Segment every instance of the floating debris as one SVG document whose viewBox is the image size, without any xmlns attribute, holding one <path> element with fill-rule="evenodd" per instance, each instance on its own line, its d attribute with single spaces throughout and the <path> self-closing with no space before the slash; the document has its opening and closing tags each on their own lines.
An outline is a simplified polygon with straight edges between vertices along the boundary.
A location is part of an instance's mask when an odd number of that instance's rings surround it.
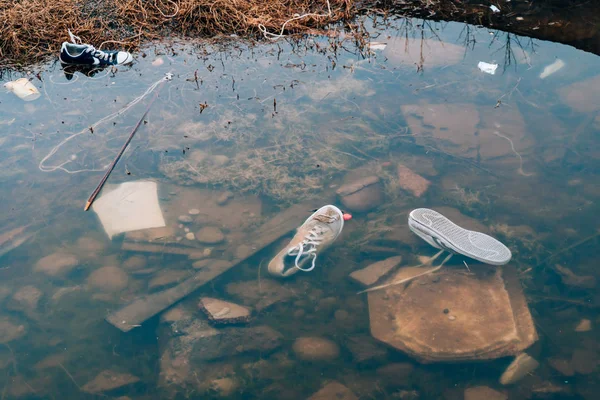
<svg viewBox="0 0 600 400">
<path fill-rule="evenodd" d="M 92 207 L 97 214 L 107 235 L 112 239 L 113 236 L 121 233 L 152 228 L 165 227 L 165 221 L 159 204 L 157 190 L 157 183 L 150 181 L 135 181 L 122 183 L 112 190 L 107 193 L 103 193 L 101 197 L 95 201 Z"/>
<path fill-rule="evenodd" d="M 543 71 L 540 73 L 539 77 L 540 79 L 544 79 L 549 76 L 557 72 L 563 68 L 566 64 L 560 59 L 556 59 L 553 63 L 545 67 Z"/>
<path fill-rule="evenodd" d="M 33 85 L 29 79 L 25 78 L 21 78 L 14 81 L 8 82 L 3 85 L 9 91 L 13 93 L 20 98 L 25 101 L 32 101 L 38 99 L 41 95 L 37 88 Z"/>
<path fill-rule="evenodd" d="M 498 68 L 498 64 L 493 64 L 485 62 L 479 62 L 477 66 L 482 72 L 487 73 L 493 75 L 495 75 L 496 69 Z"/>
</svg>

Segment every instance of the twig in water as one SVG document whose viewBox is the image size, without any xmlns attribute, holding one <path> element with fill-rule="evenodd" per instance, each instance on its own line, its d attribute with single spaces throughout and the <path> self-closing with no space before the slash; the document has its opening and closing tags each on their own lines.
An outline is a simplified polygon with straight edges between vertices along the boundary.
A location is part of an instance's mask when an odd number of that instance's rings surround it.
<svg viewBox="0 0 600 400">
<path fill-rule="evenodd" d="M 103 187 L 114 168 L 131 141 L 136 132 L 147 114 L 150 108 L 158 96 L 160 89 L 166 81 L 165 79 L 161 84 L 150 103 L 130 134 L 127 140 L 121 149 L 96 188 L 90 196 L 87 201 L 85 206 L 84 211 L 87 211 Z"/>
<path fill-rule="evenodd" d="M 471 272 L 471 271 L 467 263 L 465 263 L 467 262 L 463 260 L 463 262 L 468 271 Z"/>
<path fill-rule="evenodd" d="M 262 265 L 264 260 L 261 260 L 261 261 L 258 268 L 258 286 L 259 292 L 262 292 L 261 279 L 261 274 L 260 276 Z"/>
<path fill-rule="evenodd" d="M 356 294 L 360 294 L 386 288 L 392 286 L 408 282 L 419 277 L 436 272 L 451 258 L 452 254 L 451 252 L 442 262 L 439 266 L 435 268 L 414 276 L 397 281 L 369 288 L 359 292 Z M 445 250 L 441 250 L 432 257 L 432 258 L 425 263 L 421 264 L 417 266 L 429 265 L 439 257 Z"/>
<path fill-rule="evenodd" d="M 515 90 L 517 90 L 519 84 L 521 80 L 521 78 L 519 77 L 515 86 L 508 92 L 504 94 L 497 99 L 497 104 L 496 102 L 495 108 L 497 108 L 502 104 L 501 99 L 508 95 L 510 97 Z"/>
<path fill-rule="evenodd" d="M 74 378 L 69 372 L 62 364 L 63 363 L 58 362 L 58 364 L 64 371 L 76 386 L 81 392 L 82 389 L 77 383 Z"/>
<path fill-rule="evenodd" d="M 600 236 L 600 232 L 596 232 L 596 233 L 590 236 L 585 238 L 580 241 L 561 250 L 553 254 L 542 261 L 533 268 L 537 268 L 556 256 L 565 252 L 581 245 L 599 236 Z"/>
</svg>

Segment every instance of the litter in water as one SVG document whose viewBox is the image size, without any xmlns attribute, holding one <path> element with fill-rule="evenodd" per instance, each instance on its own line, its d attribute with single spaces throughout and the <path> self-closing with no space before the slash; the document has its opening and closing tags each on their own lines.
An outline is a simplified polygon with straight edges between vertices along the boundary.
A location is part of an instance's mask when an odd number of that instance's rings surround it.
<svg viewBox="0 0 600 400">
<path fill-rule="evenodd" d="M 14 81 L 8 82 L 3 85 L 8 91 L 12 92 L 21 99 L 25 101 L 32 101 L 38 99 L 41 95 L 37 88 L 26 78 L 21 78 Z"/>
<path fill-rule="evenodd" d="M 386 48 L 387 44 L 388 43 L 378 42 L 370 42 L 369 44 L 369 48 L 372 50 L 383 50 Z"/>
<path fill-rule="evenodd" d="M 478 68 L 483 72 L 493 75 L 494 75 L 496 70 L 498 66 L 498 64 L 492 64 L 484 62 L 479 62 L 478 64 Z"/>
<path fill-rule="evenodd" d="M 553 63 L 546 66 L 540 74 L 538 78 L 543 79 L 557 72 L 562 69 L 565 65 L 564 61 L 560 59 L 556 59 Z"/>
<path fill-rule="evenodd" d="M 119 185 L 113 190 L 104 194 L 93 204 L 92 208 L 98 215 L 105 231 L 111 240 L 114 235 L 126 232 L 144 229 L 163 227 L 165 226 L 165 221 L 158 201 L 157 186 L 156 182 L 146 181 L 137 181 L 133 182 L 126 182 Z"/>
</svg>

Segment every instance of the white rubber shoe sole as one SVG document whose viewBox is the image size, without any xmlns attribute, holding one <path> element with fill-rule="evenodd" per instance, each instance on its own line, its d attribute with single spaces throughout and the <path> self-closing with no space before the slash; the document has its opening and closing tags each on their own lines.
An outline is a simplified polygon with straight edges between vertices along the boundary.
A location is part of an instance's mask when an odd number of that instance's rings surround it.
<svg viewBox="0 0 600 400">
<path fill-rule="evenodd" d="M 408 224 L 411 231 L 425 240 L 434 247 L 463 255 L 487 264 L 496 265 L 503 265 L 509 262 L 512 256 L 510 250 L 503 244 L 490 236 L 480 232 L 471 231 L 463 228 L 455 224 L 441 214 L 431 209 L 420 208 L 412 211 L 409 215 L 408 220 Z"/>
</svg>

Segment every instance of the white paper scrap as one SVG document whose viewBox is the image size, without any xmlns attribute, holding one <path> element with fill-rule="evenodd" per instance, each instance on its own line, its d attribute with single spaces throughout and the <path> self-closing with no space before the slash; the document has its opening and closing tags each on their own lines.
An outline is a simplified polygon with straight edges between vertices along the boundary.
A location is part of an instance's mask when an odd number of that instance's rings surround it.
<svg viewBox="0 0 600 400">
<path fill-rule="evenodd" d="M 483 72 L 493 75 L 494 75 L 497 68 L 498 68 L 498 64 L 492 64 L 484 62 L 479 62 L 478 64 L 478 68 Z"/>
<path fill-rule="evenodd" d="M 493 11 L 491 12 L 497 13 L 501 11 L 499 8 L 494 5 L 491 5 L 490 8 Z"/>
<path fill-rule="evenodd" d="M 387 44 L 382 42 L 370 42 L 369 44 L 369 48 L 372 50 L 383 50 L 386 48 Z"/>
<path fill-rule="evenodd" d="M 21 78 L 14 81 L 8 82 L 3 85 L 8 91 L 12 92 L 21 99 L 25 101 L 31 101 L 35 100 L 40 97 L 40 93 L 36 87 L 26 78 Z"/>
<path fill-rule="evenodd" d="M 115 189 L 103 194 L 94 203 L 92 207 L 97 214 L 107 234 L 111 240 L 114 235 L 126 232 L 144 229 L 164 227 L 165 223 L 163 215 L 159 205 L 156 182 L 148 181 L 135 181 L 120 184 Z"/>
<path fill-rule="evenodd" d="M 545 67 L 544 69 L 539 76 L 539 78 L 543 79 L 558 71 L 564 67 L 565 63 L 560 59 L 556 59 L 553 63 Z"/>
</svg>

